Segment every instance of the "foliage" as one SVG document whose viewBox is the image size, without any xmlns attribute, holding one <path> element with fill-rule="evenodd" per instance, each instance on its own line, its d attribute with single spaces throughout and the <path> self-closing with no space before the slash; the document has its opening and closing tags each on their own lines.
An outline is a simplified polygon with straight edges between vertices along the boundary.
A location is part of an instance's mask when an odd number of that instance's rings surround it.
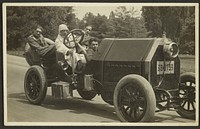
<svg viewBox="0 0 200 129">
<path fill-rule="evenodd" d="M 140 19 L 136 17 L 134 17 L 136 13 L 139 13 L 133 8 L 132 7 L 129 11 L 125 6 L 120 6 L 114 11 L 116 12 L 111 12 L 109 17 L 108 18 L 104 15 L 97 14 L 97 16 L 96 16 L 90 12 L 86 14 L 84 18 L 80 21 L 79 25 L 83 28 L 88 25 L 91 25 L 93 28 L 91 35 L 100 39 L 107 38 L 133 38 L 146 37 L 148 33 L 144 25 L 144 19 Z"/>
<path fill-rule="evenodd" d="M 58 25 L 62 23 L 68 24 L 70 26 L 77 27 L 76 22 L 75 15 L 72 13 L 73 11 L 72 7 L 51 7 L 41 6 L 33 7 L 21 6 L 23 7 L 15 6 L 8 6 L 7 9 L 7 46 L 8 50 L 15 48 L 13 49 L 15 49 L 19 47 L 24 46 L 26 37 L 30 35 L 35 28 L 34 27 L 39 24 L 40 25 L 44 28 L 45 32 L 44 31 L 44 36 L 49 38 L 53 40 L 55 40 L 56 37 L 58 33 Z"/>
<path fill-rule="evenodd" d="M 69 6 L 66 7 L 62 6 L 20 6 L 8 6 L 6 12 L 7 10 L 7 46 L 8 50 L 17 49 L 15 48 L 23 47 L 26 41 L 26 37 L 30 35 L 34 29 L 34 26 L 38 24 L 42 26 L 45 29 L 44 36 L 49 38 L 55 40 L 58 33 L 58 24 L 64 23 L 68 25 L 69 29 L 79 28 L 84 29 L 88 25 L 92 25 L 93 29 L 91 35 L 100 39 L 107 38 L 134 38 L 157 37 L 161 37 L 164 31 L 166 32 L 168 37 L 175 41 L 179 43 L 181 53 L 185 53 L 194 54 L 195 42 L 195 14 L 194 7 L 165 7 L 148 7 L 146 6 L 142 8 L 142 17 L 137 17 L 139 12 L 133 7 L 128 9 L 124 6 L 120 6 L 115 10 L 110 13 L 109 17 L 99 14 L 95 15 L 90 12 L 86 13 L 83 19 L 78 19 L 74 13 L 73 7 Z"/>
<path fill-rule="evenodd" d="M 170 38 L 179 44 L 180 46 L 181 53 L 187 52 L 191 54 L 194 54 L 194 48 L 195 44 L 194 40 L 195 24 L 195 14 L 194 7 L 148 7 L 146 6 L 142 8 L 142 15 L 145 20 L 145 25 L 147 29 L 150 33 L 149 32 L 149 36 L 156 37 L 161 37 L 161 36 L 165 31 L 166 33 L 168 38 Z"/>
</svg>

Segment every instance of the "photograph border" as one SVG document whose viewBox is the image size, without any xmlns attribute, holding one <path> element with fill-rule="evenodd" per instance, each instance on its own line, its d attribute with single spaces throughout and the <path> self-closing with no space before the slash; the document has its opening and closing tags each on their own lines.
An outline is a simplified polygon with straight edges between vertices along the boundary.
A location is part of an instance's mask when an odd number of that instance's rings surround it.
<svg viewBox="0 0 200 129">
<path fill-rule="evenodd" d="M 4 122 L 5 126 L 114 126 L 164 126 L 198 126 L 199 124 L 199 94 L 196 94 L 197 101 L 197 105 L 196 116 L 196 123 L 103 123 L 91 122 L 93 123 L 87 122 L 68 122 L 70 123 L 62 122 L 50 122 L 52 123 L 44 122 L 8 122 L 7 119 L 7 87 L 6 89 L 7 83 L 7 64 L 6 51 L 7 53 L 6 44 L 6 34 L 7 30 L 6 25 L 6 7 L 9 6 L 34 6 L 46 6 L 76 6 L 111 6 L 108 4 L 112 4 L 112 6 L 123 5 L 130 5 L 130 3 L 99 3 L 96 5 L 94 5 L 98 3 L 72 3 L 67 2 L 57 3 L 58 4 L 48 2 L 48 3 L 43 2 L 39 3 L 36 5 L 37 2 L 25 3 L 5 3 L 5 1 L 2 5 L 3 9 L 2 8 L 3 16 L 2 20 L 3 22 L 3 72 L 3 86 L 4 86 L 3 90 L 3 94 L 4 98 L 3 97 L 4 104 L 3 102 L 4 112 Z M 194 6 L 195 8 L 195 15 L 196 13 L 195 20 L 195 72 L 197 89 L 195 90 L 199 91 L 199 72 L 199 43 L 199 5 L 196 3 L 165 3 L 167 4 L 159 3 L 131 3 L 135 6 L 139 5 L 146 6 L 174 6 Z"/>
</svg>

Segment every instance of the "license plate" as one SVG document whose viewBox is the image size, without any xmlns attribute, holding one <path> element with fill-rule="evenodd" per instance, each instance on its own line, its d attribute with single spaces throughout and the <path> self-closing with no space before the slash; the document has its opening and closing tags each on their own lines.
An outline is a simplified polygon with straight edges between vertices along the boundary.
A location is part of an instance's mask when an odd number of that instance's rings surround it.
<svg viewBox="0 0 200 129">
<path fill-rule="evenodd" d="M 166 62 L 162 61 L 157 61 L 157 75 L 166 74 L 174 74 L 174 61 L 164 61 Z"/>
</svg>

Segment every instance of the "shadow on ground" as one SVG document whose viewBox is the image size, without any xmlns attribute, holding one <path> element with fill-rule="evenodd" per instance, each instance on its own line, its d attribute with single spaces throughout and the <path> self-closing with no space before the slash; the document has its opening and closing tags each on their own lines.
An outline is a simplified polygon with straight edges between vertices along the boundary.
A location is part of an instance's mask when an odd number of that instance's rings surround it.
<svg viewBox="0 0 200 129">
<path fill-rule="evenodd" d="M 63 112 L 67 112 L 66 111 L 78 114 L 88 114 L 96 116 L 98 116 L 114 120 L 115 121 L 119 121 L 118 117 L 115 114 L 114 107 L 105 103 L 105 104 L 98 103 L 93 100 L 89 101 L 90 100 L 84 100 L 81 98 L 77 97 L 62 99 L 56 99 L 49 95 L 47 95 L 45 99 L 41 105 L 40 106 L 48 109 L 55 110 L 63 110 Z M 8 102 L 10 98 L 11 99 L 16 99 L 16 101 L 17 101 L 24 104 L 30 104 L 26 98 L 24 93 L 15 93 L 11 94 L 8 94 Z M 39 106 L 37 105 L 32 105 L 35 106 Z"/>
<path fill-rule="evenodd" d="M 119 120 L 115 113 L 114 107 L 108 104 L 104 103 L 99 103 L 93 100 L 90 101 L 86 100 L 81 99 L 83 98 L 77 97 L 70 98 L 64 99 L 56 99 L 49 95 L 47 95 L 45 99 L 41 105 L 39 105 L 39 106 L 47 109 L 56 110 L 63 110 L 63 112 L 69 112 L 77 114 L 88 114 L 101 117 L 110 119 L 114 121 L 119 121 Z M 154 122 L 160 122 L 173 121 L 173 123 L 179 122 L 183 123 L 182 122 L 188 121 L 177 115 L 175 111 L 170 111 L 174 113 L 169 113 L 169 111 L 165 111 L 161 112 L 155 113 Z M 11 94 L 8 94 L 8 102 L 9 100 L 9 99 L 13 99 L 21 103 L 31 105 L 27 100 L 24 93 L 15 93 Z M 32 105 L 32 106 L 36 106 L 38 105 Z"/>
</svg>

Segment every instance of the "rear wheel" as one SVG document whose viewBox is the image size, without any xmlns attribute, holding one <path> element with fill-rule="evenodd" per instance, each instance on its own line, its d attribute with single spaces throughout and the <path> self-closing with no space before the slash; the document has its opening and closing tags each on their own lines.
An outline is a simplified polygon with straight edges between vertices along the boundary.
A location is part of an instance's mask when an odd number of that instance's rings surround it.
<svg viewBox="0 0 200 129">
<path fill-rule="evenodd" d="M 179 88 L 180 89 L 179 93 L 179 97 L 182 99 L 180 103 L 180 107 L 178 109 L 177 113 L 181 116 L 185 118 L 191 119 L 195 119 L 196 104 L 195 95 L 196 94 L 195 89 L 196 85 L 195 82 L 195 74 L 193 73 L 186 73 L 182 74 L 180 78 L 181 80 L 181 84 Z"/>
<path fill-rule="evenodd" d="M 122 78 L 118 83 L 115 89 L 114 94 L 114 100 L 113 100 L 116 113 L 120 120 L 124 122 L 128 121 L 129 122 L 152 121 L 152 119 L 154 116 L 155 111 L 156 107 L 156 101 L 154 92 L 150 84 L 146 79 L 141 76 L 132 74 L 133 75 L 128 75 Z"/>
<path fill-rule="evenodd" d="M 77 89 L 78 92 L 81 97 L 86 100 L 91 100 L 95 97 L 97 93 L 93 91 L 83 91 L 83 89 Z"/>
<path fill-rule="evenodd" d="M 25 56 L 26 62 L 30 65 L 28 66 L 32 66 L 34 64 L 32 60 L 30 55 L 27 53 L 23 56 Z"/>
<path fill-rule="evenodd" d="M 47 81 L 45 73 L 43 69 L 39 66 L 37 66 L 35 65 L 28 69 L 28 71 L 26 73 L 24 82 L 24 86 L 25 94 L 29 102 L 33 104 L 41 104 L 44 99 L 46 95 L 47 89 Z"/>
<path fill-rule="evenodd" d="M 25 46 L 25 51 L 24 55 L 27 62 L 31 67 L 33 64 L 32 58 L 29 52 L 30 50 L 30 46 L 27 42 Z"/>
</svg>

